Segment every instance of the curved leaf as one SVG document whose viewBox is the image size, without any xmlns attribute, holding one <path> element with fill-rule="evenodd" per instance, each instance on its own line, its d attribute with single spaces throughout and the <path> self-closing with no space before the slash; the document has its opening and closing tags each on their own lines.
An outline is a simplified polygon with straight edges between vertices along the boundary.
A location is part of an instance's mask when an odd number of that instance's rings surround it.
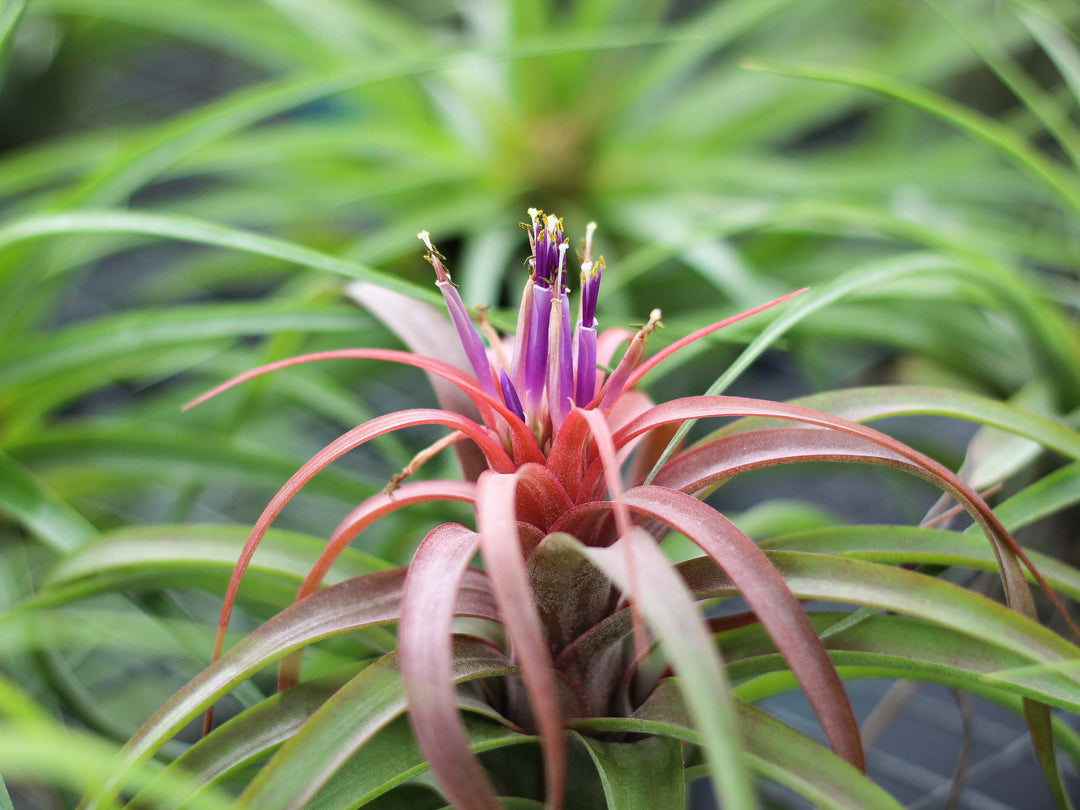
<svg viewBox="0 0 1080 810">
<path fill-rule="evenodd" d="M 470 752 L 462 718 L 458 710 L 454 682 L 455 658 L 452 648 L 452 621 L 458 587 L 470 561 L 479 547 L 480 538 L 474 531 L 457 524 L 441 524 L 424 538 L 410 563 L 405 581 L 399 635 L 401 679 L 408 702 L 410 725 L 436 779 L 449 800 L 460 807 L 487 810 L 498 807 L 494 793 L 479 762 Z"/>
<path fill-rule="evenodd" d="M 7 387 L 59 376 L 128 355 L 177 346 L 187 347 L 200 342 L 249 335 L 263 335 L 294 331 L 309 333 L 356 333 L 369 323 L 362 314 L 346 308 L 312 308 L 273 302 L 252 304 L 220 304 L 143 310 L 104 317 L 54 333 L 43 339 L 21 342 L 16 352 L 0 352 L 0 385 Z"/>
<path fill-rule="evenodd" d="M 634 511 L 662 521 L 694 542 L 729 576 L 775 642 L 801 683 L 808 700 L 834 750 L 860 770 L 864 768 L 862 745 L 854 712 L 841 683 L 821 643 L 787 584 L 755 543 L 715 510 L 692 496 L 653 485 L 633 488 L 624 495 L 625 504 Z"/>
<path fill-rule="evenodd" d="M 236 250 L 328 272 L 355 280 L 364 280 L 434 304 L 441 303 L 441 296 L 429 287 L 423 287 L 393 276 L 290 242 L 261 234 L 187 217 L 118 210 L 114 211 L 86 211 L 32 216 L 11 222 L 0 229 L 0 250 L 23 241 L 56 235 L 116 233 L 148 235 L 162 238 Z"/>
<path fill-rule="evenodd" d="M 794 594 L 802 599 L 816 599 L 854 604 L 893 611 L 944 626 L 993 646 L 1011 650 L 1034 663 L 1050 664 L 1080 660 L 1080 649 L 1036 622 L 987 598 L 950 583 L 917 573 L 861 560 L 790 551 L 767 551 L 766 555 L 783 577 Z M 727 577 L 716 569 L 711 560 L 698 558 L 678 565 L 692 590 L 700 598 L 735 596 L 739 592 Z M 1080 682 L 1079 664 L 1075 673 L 1063 672 L 1062 676 Z"/>
<path fill-rule="evenodd" d="M 955 126 L 970 135 L 989 144 L 1020 169 L 1033 177 L 1055 193 L 1075 213 L 1080 214 L 1080 187 L 1075 174 L 1064 169 L 1031 145 L 1012 128 L 976 111 L 923 88 L 911 85 L 886 76 L 855 68 L 814 65 L 793 65 L 751 62 L 744 65 L 750 69 L 864 88 L 889 98 L 893 98 L 929 113 Z"/>
<path fill-rule="evenodd" d="M 1015 406 L 965 391 L 917 386 L 890 385 L 854 388 L 817 394 L 792 400 L 789 404 L 821 411 L 855 422 L 867 422 L 896 416 L 927 415 L 949 416 L 1001 429 L 1029 439 L 1066 456 L 1080 459 L 1080 435 L 1062 423 Z M 727 435 L 760 426 L 763 420 L 750 418 L 739 420 L 709 436 Z"/>
<path fill-rule="evenodd" d="M 654 810 L 658 808 L 683 808 L 685 804 L 682 746 L 679 740 L 663 736 L 653 736 L 634 742 L 607 742 L 594 738 L 577 735 L 589 754 L 599 774 L 608 810 Z"/>
<path fill-rule="evenodd" d="M 224 590 L 248 532 L 247 527 L 208 525 L 161 525 L 133 527 L 106 533 L 58 561 L 30 603 L 34 605 L 58 604 L 109 591 L 169 587 L 191 587 L 218 593 Z M 248 585 L 241 593 L 242 598 L 283 606 L 289 603 L 303 579 L 303 572 L 309 568 L 326 545 L 322 539 L 283 530 L 272 530 L 267 535 L 258 558 L 253 562 Z M 330 579 L 332 583 L 391 567 L 389 563 L 354 549 L 347 549 Z"/>
<path fill-rule="evenodd" d="M 67 552 L 77 548 L 96 536 L 98 530 L 76 510 L 50 490 L 28 470 L 0 450 L 0 511 L 24 526 L 27 531 L 58 552 Z"/>
<path fill-rule="evenodd" d="M 300 810 L 348 759 L 406 709 L 406 698 L 399 667 L 399 657 L 396 652 L 389 654 L 354 677 L 319 708 L 304 725 L 263 768 L 242 794 L 241 801 L 252 807 Z M 450 685 L 456 681 L 509 673 L 513 669 L 503 656 L 485 644 L 471 639 L 460 639 L 454 650 Z M 384 782 L 378 786 L 381 791 L 393 786 Z"/>
<path fill-rule="evenodd" d="M 760 547 L 767 550 L 806 552 L 837 555 L 883 563 L 958 566 L 996 572 L 997 563 L 992 551 L 981 537 L 974 534 L 904 526 L 844 526 L 794 533 L 760 541 Z M 1080 571 L 1053 558 L 1036 552 L 1029 552 L 1033 562 L 1056 591 L 1080 602 Z"/>
<path fill-rule="evenodd" d="M 125 786 L 130 770 L 147 759 L 201 711 L 250 675 L 294 650 L 328 637 L 359 628 L 396 621 L 400 615 L 400 596 L 405 574 L 399 569 L 371 574 L 330 587 L 284 610 L 238 644 L 189 683 L 159 709 L 127 743 L 99 786 L 86 797 L 81 806 L 87 810 L 105 805 Z M 462 613 L 494 619 L 497 615 L 482 577 L 478 574 L 469 579 L 461 592 L 459 607 Z"/>
<path fill-rule="evenodd" d="M 566 777 L 566 755 L 562 714 L 551 656 L 536 607 L 530 594 L 528 577 L 515 514 L 520 473 L 505 476 L 488 470 L 478 478 L 475 507 L 481 552 L 503 623 L 530 700 L 544 752 L 545 777 L 548 801 L 555 810 L 562 804 Z"/>
<path fill-rule="evenodd" d="M 787 786 L 820 807 L 832 810 L 898 810 L 901 806 L 884 791 L 848 763 L 829 750 L 762 711 L 738 699 L 735 703 L 740 731 L 740 742 L 749 765 L 757 773 Z M 688 718 L 682 695 L 683 686 L 675 679 L 668 678 L 660 683 L 642 706 L 629 718 L 601 718 L 577 721 L 574 727 L 592 730 L 665 735 L 700 745 L 704 741 Z"/>
<path fill-rule="evenodd" d="M 951 685 L 991 688 L 1013 695 L 1032 698 L 1074 712 L 1080 710 L 1080 685 L 1058 674 L 1049 666 L 1040 671 L 1020 655 L 1002 647 L 992 646 L 953 629 L 902 616 L 875 614 L 848 626 L 835 614 L 818 613 L 811 616 L 836 667 L 859 667 L 888 669 L 900 677 L 931 681 L 943 680 Z M 740 682 L 733 690 L 742 699 L 756 701 L 772 693 L 774 684 L 765 675 L 783 670 L 785 665 L 761 627 L 751 625 L 723 632 L 718 636 L 732 679 Z"/>
<path fill-rule="evenodd" d="M 757 805 L 738 739 L 738 721 L 728 697 L 729 688 L 719 657 L 712 652 L 702 620 L 677 576 L 650 536 L 635 528 L 610 548 L 585 548 L 568 535 L 560 535 L 569 546 L 580 549 L 625 592 L 629 586 L 629 573 L 625 548 L 619 548 L 620 543 L 628 543 L 636 559 L 638 607 L 655 633 L 681 679 L 681 688 L 707 760 L 717 800 L 732 808 L 751 808 Z"/>
</svg>

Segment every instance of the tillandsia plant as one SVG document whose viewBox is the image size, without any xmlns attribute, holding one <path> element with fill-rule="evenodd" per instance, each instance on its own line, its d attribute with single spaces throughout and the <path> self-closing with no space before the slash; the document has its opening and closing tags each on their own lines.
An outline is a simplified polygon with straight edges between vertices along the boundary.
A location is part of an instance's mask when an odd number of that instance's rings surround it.
<svg viewBox="0 0 1080 810">
<path fill-rule="evenodd" d="M 358 807 L 385 798 L 387 806 L 534 807 L 680 808 L 687 776 L 707 774 L 723 808 L 756 807 L 755 775 L 781 782 L 823 807 L 894 808 L 899 805 L 866 777 L 859 727 L 836 663 L 978 687 L 990 683 L 1025 712 L 1042 765 L 1061 805 L 1068 805 L 1056 765 L 1048 704 L 1080 708 L 1080 680 L 1072 663 L 1080 650 L 1037 622 L 1024 567 L 1076 631 L 1053 589 L 982 498 L 945 466 L 881 432 L 837 416 L 794 405 L 729 396 L 686 397 L 656 404 L 634 387 L 663 360 L 712 332 L 781 302 L 789 296 L 701 329 L 646 359 L 646 339 L 661 324 L 656 310 L 638 331 L 598 330 L 597 305 L 605 264 L 594 252 L 594 225 L 587 226 L 575 264 L 561 219 L 530 208 L 528 269 L 515 334 L 501 337 L 480 312 L 478 330 L 427 232 L 420 233 L 453 324 L 420 321 L 425 339 L 457 334 L 469 371 L 440 359 L 396 350 L 352 349 L 305 355 L 252 370 L 201 396 L 194 405 L 256 376 L 296 364 L 335 358 L 375 359 L 412 365 L 452 385 L 442 408 L 405 410 L 377 417 L 337 438 L 308 461 L 270 501 L 248 539 L 228 585 L 212 664 L 153 716 L 128 745 L 117 767 L 83 806 L 103 807 L 125 788 L 126 773 L 190 720 L 255 671 L 278 659 L 280 695 L 215 728 L 207 711 L 205 737 L 168 770 L 191 769 L 211 783 L 277 750 L 244 785 L 239 800 L 246 807 Z M 880 464 L 927 479 L 959 504 L 928 524 L 966 510 L 989 543 L 987 565 L 999 569 L 1009 608 L 920 571 L 796 550 L 766 551 L 702 499 L 723 482 L 746 471 L 805 460 Z M 296 602 L 223 655 L 226 632 L 242 578 L 271 524 L 299 489 L 337 458 L 382 434 L 423 424 L 451 431 L 343 519 L 300 588 Z M 366 574 L 322 589 L 329 570 L 360 532 L 394 511 L 432 500 L 471 504 L 476 524 L 442 523 L 425 536 L 407 567 Z M 298 653 L 315 641 L 397 622 L 397 640 L 383 657 L 304 678 Z M 820 723 L 828 749 L 751 705 L 752 698 L 800 686 Z M 459 451 L 465 480 L 409 480 L 435 454 L 454 445 Z M 723 416 L 738 420 L 684 450 L 674 434 L 690 421 Z M 700 556 L 673 566 L 660 545 L 674 531 L 700 547 Z M 419 801 L 407 781 L 428 767 L 442 796 Z M 860 605 L 853 614 L 808 611 L 802 602 L 817 599 Z M 704 619 L 699 607 L 740 596 L 744 609 Z M 573 327 L 569 302 L 570 266 L 580 266 L 579 314 Z"/>
</svg>

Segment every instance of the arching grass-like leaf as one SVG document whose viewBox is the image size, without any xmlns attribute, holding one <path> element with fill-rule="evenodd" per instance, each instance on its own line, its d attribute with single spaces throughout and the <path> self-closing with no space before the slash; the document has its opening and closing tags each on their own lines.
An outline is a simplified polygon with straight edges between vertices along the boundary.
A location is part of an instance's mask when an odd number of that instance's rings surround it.
<svg viewBox="0 0 1080 810">
<path fill-rule="evenodd" d="M 929 113 L 957 127 L 968 134 L 988 144 L 1020 169 L 1031 175 L 1053 192 L 1076 213 L 1080 214 L 1080 186 L 1075 175 L 1059 166 L 1026 142 L 1008 127 L 982 114 L 954 102 L 936 93 L 869 71 L 846 67 L 836 68 L 818 65 L 800 65 L 748 62 L 745 66 L 751 69 L 863 88 L 903 102 Z"/>
<path fill-rule="evenodd" d="M 767 551 L 766 555 L 781 573 L 794 594 L 800 598 L 843 602 L 894 611 L 950 628 L 988 644 L 1009 649 L 1035 663 L 1055 663 L 1080 660 L 1080 649 L 1036 622 L 982 596 L 950 583 L 918 573 L 854 559 L 791 551 Z M 697 559 L 682 563 L 679 567 L 694 592 L 700 596 L 730 596 L 738 592 L 727 578 L 708 560 Z M 1062 673 L 1070 679 L 1080 681 L 1080 670 L 1075 673 Z"/>
<path fill-rule="evenodd" d="M 738 722 L 728 696 L 728 687 L 719 658 L 708 652 L 713 649 L 704 638 L 705 630 L 698 613 L 653 539 L 639 529 L 634 529 L 619 542 L 631 543 L 636 559 L 637 599 L 638 607 L 655 633 L 681 679 L 681 686 L 689 713 L 704 749 L 717 799 L 734 808 L 753 808 L 757 803 L 748 779 L 743 753 L 737 744 Z M 581 548 L 625 593 L 630 584 L 625 549 L 616 544 L 606 549 Z M 581 547 L 567 535 L 564 542 L 573 547 Z"/>
<path fill-rule="evenodd" d="M 1021 670 L 1025 663 L 1022 656 L 1002 647 L 989 646 L 956 630 L 901 616 L 877 614 L 845 627 L 843 618 L 825 613 L 815 613 L 811 618 L 836 666 L 890 669 L 898 677 L 930 681 L 945 680 L 951 685 L 967 684 L 995 689 L 1011 695 L 1036 699 L 1075 713 L 1080 705 L 1080 685 L 1057 674 L 1049 666 L 1042 672 Z M 759 626 L 750 625 L 721 633 L 717 637 L 725 655 L 736 694 L 746 700 L 757 701 L 769 694 L 770 682 L 762 676 L 783 670 L 784 666 L 774 646 Z M 763 681 L 761 687 L 755 686 L 758 679 Z"/>
<path fill-rule="evenodd" d="M 82 805 L 87 810 L 107 804 L 125 784 L 130 770 L 148 758 L 197 714 L 248 676 L 292 651 L 321 639 L 354 629 L 397 621 L 400 615 L 400 597 L 404 574 L 402 570 L 391 570 L 353 579 L 327 589 L 281 612 L 205 670 L 158 710 L 126 745 L 97 788 L 87 795 Z M 466 613 L 494 618 L 496 614 L 486 589 L 475 577 L 462 588 L 459 606 Z"/>
<path fill-rule="evenodd" d="M 1080 458 L 1080 434 L 1060 422 L 1018 407 L 969 392 L 948 389 L 901 385 L 860 387 L 816 394 L 792 400 L 791 404 L 822 411 L 856 422 L 866 422 L 898 416 L 928 415 L 947 416 L 974 422 L 1007 431 L 1031 440 L 1071 458 Z M 741 431 L 763 424 L 762 420 L 745 419 L 737 421 L 712 435 L 718 436 Z"/>
<path fill-rule="evenodd" d="M 68 234 L 120 233 L 141 234 L 246 252 L 331 273 L 351 279 L 368 281 L 436 304 L 441 303 L 441 296 L 429 287 L 421 287 L 393 276 L 287 241 L 192 218 L 130 211 L 82 211 L 69 213 L 37 215 L 9 223 L 0 229 L 0 250 L 26 240 Z"/>
<path fill-rule="evenodd" d="M 901 805 L 856 769 L 829 750 L 762 711 L 738 699 L 735 703 L 740 731 L 740 740 L 748 764 L 756 773 L 785 785 L 821 807 L 831 810 L 899 810 Z M 618 731 L 665 735 L 700 745 L 704 740 L 688 717 L 680 679 L 667 679 L 660 683 L 643 705 L 629 718 L 598 718 L 575 722 L 577 728 L 601 731 Z"/>
<path fill-rule="evenodd" d="M 0 511 L 26 528 L 28 532 L 57 552 L 74 550 L 97 535 L 97 529 L 76 510 L 54 493 L 33 474 L 4 453 L 0 452 Z"/>
<path fill-rule="evenodd" d="M 188 587 L 219 593 L 224 589 L 248 533 L 247 527 L 208 525 L 162 525 L 127 528 L 107 533 L 59 560 L 33 599 L 35 605 L 55 604 L 82 599 L 94 594 L 131 589 Z M 240 596 L 283 607 L 291 601 L 307 570 L 318 557 L 326 542 L 321 539 L 283 530 L 272 530 L 267 536 L 249 574 L 251 581 Z M 348 549 L 343 554 L 329 580 L 334 583 L 391 567 L 389 563 L 354 549 Z"/>
<path fill-rule="evenodd" d="M 897 565 L 912 564 L 959 566 L 994 572 L 998 568 L 992 550 L 974 533 L 961 533 L 909 526 L 844 526 L 800 532 L 766 539 L 759 544 L 763 549 L 781 551 L 785 550 L 835 555 Z M 1075 600 L 1080 600 L 1080 571 L 1047 555 L 1030 552 L 1031 559 L 1056 591 Z"/>
</svg>

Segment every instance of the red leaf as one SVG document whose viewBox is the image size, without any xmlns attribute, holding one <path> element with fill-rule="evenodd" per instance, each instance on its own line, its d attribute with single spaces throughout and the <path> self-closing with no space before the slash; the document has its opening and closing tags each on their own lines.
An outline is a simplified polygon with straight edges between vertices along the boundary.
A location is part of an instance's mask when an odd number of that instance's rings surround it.
<svg viewBox="0 0 1080 810">
<path fill-rule="evenodd" d="M 710 334 L 734 323 L 738 322 L 775 306 L 810 289 L 806 287 L 780 297 L 772 301 L 722 320 L 699 330 L 673 343 L 643 363 L 631 374 L 626 387 L 630 388 L 637 384 L 644 376 L 661 362 L 685 347 Z"/>
<path fill-rule="evenodd" d="M 714 509 L 686 493 L 652 485 L 633 488 L 624 495 L 625 505 L 637 512 L 662 521 L 700 546 L 729 576 L 767 631 L 802 686 L 834 750 L 860 770 L 865 769 L 858 725 L 842 684 L 821 642 L 798 601 L 775 568 L 754 542 Z"/>
<path fill-rule="evenodd" d="M 536 464 L 526 464 L 518 469 L 518 485 L 516 491 L 516 516 L 519 523 L 524 522 L 535 527 L 545 534 L 554 523 L 573 506 L 573 502 L 553 473 L 546 467 Z"/>
<path fill-rule="evenodd" d="M 422 369 L 452 383 L 465 393 L 479 408 L 487 426 L 495 430 L 496 424 L 489 416 L 492 410 L 502 416 L 510 431 L 515 458 L 521 463 L 528 461 L 544 462 L 544 457 L 529 429 L 501 402 L 488 396 L 472 378 L 449 364 L 434 359 L 396 350 L 372 349 L 343 349 L 307 354 L 272 363 L 246 372 L 213 388 L 186 404 L 184 410 L 189 409 L 252 378 L 284 368 L 310 362 L 339 359 L 379 360 L 399 363 Z"/>
<path fill-rule="evenodd" d="M 476 532 L 458 524 L 443 524 L 428 534 L 417 549 L 406 576 L 399 634 L 399 657 L 403 684 L 409 707 L 409 720 L 417 741 L 442 789 L 452 804 L 462 810 L 497 810 L 501 807 L 480 764 L 470 750 L 457 702 L 453 673 L 451 634 L 455 603 L 463 575 L 479 544 Z"/>
<path fill-rule="evenodd" d="M 628 509 L 623 500 L 623 487 L 614 445 L 609 427 L 604 417 L 599 411 L 583 411 L 583 415 L 592 430 L 604 472 L 608 490 L 613 505 L 618 536 L 625 538 L 631 530 L 631 522 Z M 648 644 L 646 628 L 638 609 L 639 588 L 637 571 L 629 540 L 622 545 L 625 550 L 628 581 L 625 595 L 630 601 L 633 613 L 633 633 L 635 650 L 638 657 L 642 658 L 647 654 Z"/>
<path fill-rule="evenodd" d="M 217 660 L 223 648 L 225 634 L 242 577 L 259 543 L 273 521 L 298 490 L 320 471 L 342 455 L 376 436 L 406 427 L 427 424 L 442 425 L 460 430 L 471 438 L 484 450 L 492 466 L 510 471 L 515 467 L 500 445 L 489 437 L 485 429 L 465 417 L 445 411 L 422 409 L 415 409 L 377 417 L 339 437 L 305 463 L 278 492 L 266 507 L 253 528 L 237 562 L 228 586 L 217 630 L 213 658 Z M 208 712 L 205 728 L 209 728 L 211 716 Z"/>
<path fill-rule="evenodd" d="M 490 471 L 482 474 L 477 484 L 476 509 L 482 554 L 499 610 L 524 681 L 538 726 L 544 755 L 548 802 L 554 810 L 561 808 L 566 780 L 566 756 L 563 721 L 552 661 L 536 607 L 531 598 L 528 578 L 513 510 L 507 506 L 516 502 L 518 475 L 501 475 Z"/>
<path fill-rule="evenodd" d="M 788 427 L 755 430 L 720 438 L 695 447 L 678 455 L 662 467 L 654 480 L 657 485 L 692 493 L 699 493 L 741 473 L 769 466 L 801 462 L 848 462 L 877 464 L 899 468 L 913 474 L 925 476 L 925 470 L 904 457 L 862 437 L 830 430 Z"/>
<path fill-rule="evenodd" d="M 995 550 L 1008 603 L 1014 609 L 1029 617 L 1035 615 L 1032 596 L 1017 560 L 1026 565 L 1039 585 L 1074 632 L 1080 636 L 1080 629 L 1066 611 L 1058 598 L 1024 552 L 977 493 L 943 465 L 885 434 L 855 423 L 817 411 L 787 404 L 744 398 L 720 396 L 699 396 L 670 401 L 657 406 L 615 434 L 617 446 L 659 425 L 710 417 L 758 416 L 784 419 L 831 428 L 849 434 L 860 436 L 891 451 L 923 469 L 927 476 L 957 499 L 980 525 Z"/>
<path fill-rule="evenodd" d="M 588 457 L 585 447 L 585 440 L 588 433 L 588 426 L 582 415 L 583 411 L 576 409 L 570 413 L 555 437 L 548 454 L 547 465 L 557 480 L 572 499 L 576 500 Z"/>
<path fill-rule="evenodd" d="M 381 518 L 397 510 L 417 503 L 438 500 L 451 500 L 472 502 L 475 488 L 471 482 L 447 481 L 412 482 L 404 484 L 392 493 L 379 493 L 367 499 L 353 510 L 336 528 L 326 547 L 303 582 L 296 597 L 298 601 L 317 591 L 333 563 L 358 534 Z M 278 686 L 280 692 L 297 684 L 300 664 L 300 653 L 284 658 L 279 668 Z"/>
</svg>

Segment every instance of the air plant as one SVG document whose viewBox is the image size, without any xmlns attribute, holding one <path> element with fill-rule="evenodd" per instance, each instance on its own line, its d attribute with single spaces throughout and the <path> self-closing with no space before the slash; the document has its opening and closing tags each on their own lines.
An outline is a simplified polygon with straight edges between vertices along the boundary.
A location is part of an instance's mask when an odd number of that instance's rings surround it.
<svg viewBox="0 0 1080 810">
<path fill-rule="evenodd" d="M 192 406 L 258 375 L 301 363 L 340 358 L 390 361 L 420 368 L 444 382 L 439 409 L 412 409 L 379 416 L 337 438 L 303 465 L 267 505 L 247 541 L 227 588 L 212 664 L 159 711 L 129 743 L 116 770 L 84 806 L 99 807 L 123 789 L 123 773 L 247 675 L 279 658 L 280 700 L 251 710 L 211 732 L 177 763 L 217 779 L 281 745 L 245 788 L 240 800 L 249 807 L 356 807 L 385 794 L 428 766 L 446 801 L 460 810 L 523 806 L 683 807 L 684 769 L 702 763 L 724 808 L 756 807 L 755 774 L 778 780 L 823 806 L 862 808 L 899 806 L 865 776 L 860 730 L 834 661 L 846 659 L 976 684 L 990 670 L 1035 665 L 1035 673 L 997 677 L 1000 688 L 1023 704 L 1041 762 L 1060 801 L 1065 799 L 1055 764 L 1048 702 L 1075 708 L 1080 685 L 1065 663 L 1080 650 L 1037 623 L 1024 567 L 1071 623 L 1050 586 L 982 498 L 950 470 L 914 449 L 860 423 L 795 405 L 729 396 L 699 396 L 654 403 L 635 386 L 660 363 L 708 334 L 789 299 L 794 293 L 695 332 L 646 359 L 646 340 L 661 324 L 658 310 L 637 331 L 599 330 L 596 314 L 605 262 L 594 254 L 594 224 L 581 242 L 579 316 L 571 327 L 571 246 L 560 218 L 529 209 L 529 262 L 515 334 L 500 337 L 481 312 L 478 329 L 428 233 L 420 234 L 452 322 L 425 321 L 426 343 L 445 347 L 447 334 L 459 339 L 466 366 L 404 351 L 353 349 L 307 354 L 250 371 L 200 396 Z M 989 540 L 1011 610 L 921 572 L 797 551 L 766 551 L 702 499 L 721 483 L 747 470 L 802 461 L 843 461 L 887 466 L 927 479 L 958 502 Z M 298 490 L 334 460 L 379 435 L 418 425 L 440 425 L 450 432 L 341 521 L 289 607 L 223 655 L 226 632 L 244 573 L 272 522 Z M 473 506 L 475 526 L 444 522 L 426 534 L 407 568 L 375 572 L 323 589 L 330 568 L 364 530 L 385 516 L 416 503 L 457 500 Z M 398 622 L 397 647 L 327 691 L 327 679 L 301 678 L 300 650 L 318 639 Z M 785 668 L 805 694 L 831 752 L 733 695 L 733 687 Z M 410 480 L 433 455 L 453 446 L 458 449 L 465 480 Z M 934 643 L 893 654 L 875 633 L 897 621 L 913 632 L 937 633 Z M 686 449 L 671 440 L 689 420 L 764 417 L 739 421 Z M 700 547 L 701 557 L 672 566 L 660 544 L 673 531 Z M 808 612 L 802 602 L 816 598 L 862 605 L 854 614 Z M 699 606 L 737 595 L 746 609 L 704 619 Z M 530 784 L 523 762 L 543 762 L 543 785 Z M 517 767 L 487 751 L 509 746 L 521 754 Z M 381 745 L 394 753 L 377 768 L 364 756 Z"/>
</svg>

